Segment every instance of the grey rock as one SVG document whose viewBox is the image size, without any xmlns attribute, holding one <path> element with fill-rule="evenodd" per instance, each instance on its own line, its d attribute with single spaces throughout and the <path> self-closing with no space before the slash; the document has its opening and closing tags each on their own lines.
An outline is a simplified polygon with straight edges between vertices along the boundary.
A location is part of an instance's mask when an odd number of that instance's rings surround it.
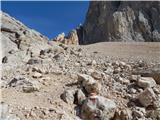
<svg viewBox="0 0 160 120">
<path fill-rule="evenodd" d="M 63 94 L 62 93 L 61 97 L 65 102 L 69 104 L 73 104 L 75 99 L 75 96 L 74 98 L 76 91 L 74 90 L 65 90 Z"/>
<path fill-rule="evenodd" d="M 116 105 L 115 102 L 109 99 L 99 96 L 94 100 L 96 101 L 93 101 L 89 98 L 86 99 L 82 107 L 81 111 L 81 115 L 82 119 L 87 120 L 107 120 L 111 119 L 114 115 L 115 109 L 116 109 Z"/>
<path fill-rule="evenodd" d="M 117 41 L 130 42 L 135 41 L 142 42 L 140 41 L 152 42 L 156 42 L 160 41 L 160 28 L 160 21 L 159 23 L 160 15 L 160 2 L 158 1 L 154 1 L 150 2 L 146 1 L 115 1 L 91 1 L 89 5 L 88 11 L 86 17 L 83 27 L 81 29 L 81 37 L 80 43 L 82 44 L 86 44 L 105 41 Z"/>
<path fill-rule="evenodd" d="M 153 87 L 156 86 L 156 83 L 154 79 L 150 77 L 141 77 L 138 81 L 137 83 L 139 87 L 145 88 L 149 87 Z"/>
<path fill-rule="evenodd" d="M 156 95 L 152 89 L 150 88 L 146 88 L 143 92 L 138 95 L 138 99 L 141 104 L 145 107 L 148 107 L 149 105 L 153 105 L 153 104 L 156 100 Z"/>
<path fill-rule="evenodd" d="M 78 81 L 81 82 L 82 85 L 88 93 L 93 93 L 91 92 L 98 93 L 99 93 L 101 89 L 101 85 L 98 81 L 94 80 L 95 79 L 90 76 L 85 74 L 78 74 Z"/>
<path fill-rule="evenodd" d="M 81 105 L 82 105 L 86 98 L 86 97 L 82 90 L 78 90 L 77 92 L 77 96 L 78 104 Z"/>
<path fill-rule="evenodd" d="M 91 75 L 94 79 L 101 80 L 103 78 L 102 73 L 98 71 L 95 71 L 91 73 Z"/>
<path fill-rule="evenodd" d="M 121 111 L 120 119 L 123 120 L 129 120 L 133 119 L 132 115 L 132 111 L 128 109 L 124 109 L 126 110 Z"/>
<path fill-rule="evenodd" d="M 22 88 L 23 90 L 23 92 L 28 93 L 34 92 L 35 91 L 39 91 L 41 87 L 41 85 L 38 81 L 32 80 L 33 81 L 29 81 L 29 83 L 24 85 Z"/>
<path fill-rule="evenodd" d="M 40 59 L 34 58 L 32 58 L 28 60 L 27 64 L 32 64 L 30 65 L 37 64 L 41 64 L 42 62 L 42 60 Z"/>
<path fill-rule="evenodd" d="M 160 66 L 158 65 L 157 65 L 152 68 L 145 70 L 139 70 L 132 72 L 135 74 L 140 75 L 144 77 L 150 77 L 154 78 L 154 79 L 158 85 L 159 83 L 160 85 Z"/>
<path fill-rule="evenodd" d="M 37 72 L 33 72 L 35 73 L 31 76 L 34 78 L 41 78 L 42 76 L 42 74 Z"/>
<path fill-rule="evenodd" d="M 40 83 L 39 82 L 35 80 L 31 80 L 27 78 L 23 77 L 19 76 L 21 77 L 17 77 L 13 78 L 10 82 L 9 80 L 8 86 L 11 87 L 15 87 L 23 91 L 24 92 L 30 93 L 31 92 L 38 91 L 41 87 Z"/>
<path fill-rule="evenodd" d="M 105 73 L 109 75 L 112 75 L 114 71 L 114 68 L 109 66 L 108 66 L 104 72 Z"/>
<path fill-rule="evenodd" d="M 135 107 L 132 113 L 134 118 L 143 118 L 144 120 L 146 113 L 146 112 L 145 108 L 137 107 Z"/>
</svg>

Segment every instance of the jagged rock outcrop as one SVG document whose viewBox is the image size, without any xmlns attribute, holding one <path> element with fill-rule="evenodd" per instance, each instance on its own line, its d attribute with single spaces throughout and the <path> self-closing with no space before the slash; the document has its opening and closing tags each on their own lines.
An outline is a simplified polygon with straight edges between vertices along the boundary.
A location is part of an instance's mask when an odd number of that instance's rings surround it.
<svg viewBox="0 0 160 120">
<path fill-rule="evenodd" d="M 129 42 L 133 41 L 142 42 L 160 42 L 160 2 L 158 1 L 147 2 L 145 1 L 95 1 L 91 1 L 89 7 L 83 27 L 83 28 L 78 29 L 79 35 L 81 39 L 80 38 L 80 43 L 82 44 L 86 44 L 105 41 L 115 41 L 122 42 L 120 41 Z"/>
<path fill-rule="evenodd" d="M 77 30 L 74 29 L 70 31 L 68 35 L 69 36 L 65 36 L 65 33 L 58 34 L 58 36 L 53 39 L 54 41 L 62 43 L 68 45 L 73 45 L 71 44 L 78 45 L 79 43 L 79 38 L 78 40 Z"/>
</svg>

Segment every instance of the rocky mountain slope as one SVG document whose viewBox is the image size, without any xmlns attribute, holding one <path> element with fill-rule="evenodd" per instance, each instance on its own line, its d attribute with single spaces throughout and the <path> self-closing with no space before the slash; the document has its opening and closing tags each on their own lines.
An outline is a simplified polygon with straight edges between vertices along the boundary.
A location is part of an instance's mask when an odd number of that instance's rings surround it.
<svg viewBox="0 0 160 120">
<path fill-rule="evenodd" d="M 160 44 L 156 43 L 123 44 L 119 43 L 101 43 L 87 46 L 71 45 L 67 45 L 50 41 L 45 37 L 39 33 L 27 27 L 12 17 L 5 13 L 1 13 L 2 19 L 1 26 L 2 58 L 2 74 L 0 84 L 1 85 L 0 89 L 2 94 L 0 108 L 0 116 L 1 120 L 112 120 L 137 120 L 141 119 L 150 120 L 160 120 L 160 115 L 160 60 L 159 56 Z"/>
<path fill-rule="evenodd" d="M 130 42 L 135 41 L 139 42 L 143 41 L 148 42 L 160 42 L 160 2 L 158 1 L 128 1 L 91 1 L 88 10 L 83 28 L 82 27 L 79 31 L 80 44 L 86 44 L 105 41 L 121 41 Z"/>
</svg>

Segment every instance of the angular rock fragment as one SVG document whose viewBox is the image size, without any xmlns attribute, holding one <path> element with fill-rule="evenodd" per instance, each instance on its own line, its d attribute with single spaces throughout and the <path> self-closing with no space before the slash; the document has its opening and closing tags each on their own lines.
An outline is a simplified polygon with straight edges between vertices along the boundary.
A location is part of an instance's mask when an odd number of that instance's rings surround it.
<svg viewBox="0 0 160 120">
<path fill-rule="evenodd" d="M 78 82 L 79 80 L 82 84 L 82 85 L 88 93 L 93 93 L 91 92 L 99 93 L 101 89 L 101 85 L 98 81 L 94 80 L 91 76 L 84 74 L 78 74 Z"/>
<path fill-rule="evenodd" d="M 156 86 L 156 83 L 154 79 L 150 77 L 141 77 L 138 81 L 137 83 L 139 87 L 145 88 L 149 87 L 153 87 Z"/>
<path fill-rule="evenodd" d="M 77 93 L 77 95 L 78 105 L 82 105 L 86 98 L 86 97 L 82 90 L 78 90 Z"/>
<path fill-rule="evenodd" d="M 81 114 L 82 119 L 85 120 L 98 120 L 96 119 L 108 120 L 112 118 L 113 118 L 115 111 L 116 107 L 117 109 L 115 102 L 111 100 L 100 96 L 95 96 L 97 97 L 92 98 L 94 97 L 90 97 L 86 99 L 82 107 Z"/>
<path fill-rule="evenodd" d="M 101 72 L 95 71 L 91 73 L 91 75 L 94 79 L 101 80 L 103 77 Z"/>
<path fill-rule="evenodd" d="M 142 106 L 143 104 L 144 107 L 148 107 L 149 105 L 153 105 L 154 101 L 156 101 L 156 96 L 154 92 L 151 88 L 146 88 L 143 92 L 138 95 L 138 99 Z"/>
<path fill-rule="evenodd" d="M 42 76 L 42 74 L 37 72 L 36 72 L 31 76 L 34 78 L 41 78 Z"/>
<path fill-rule="evenodd" d="M 73 104 L 75 99 L 75 95 L 76 91 L 74 90 L 65 90 L 63 94 L 62 93 L 61 97 L 65 102 L 69 104 Z"/>
</svg>

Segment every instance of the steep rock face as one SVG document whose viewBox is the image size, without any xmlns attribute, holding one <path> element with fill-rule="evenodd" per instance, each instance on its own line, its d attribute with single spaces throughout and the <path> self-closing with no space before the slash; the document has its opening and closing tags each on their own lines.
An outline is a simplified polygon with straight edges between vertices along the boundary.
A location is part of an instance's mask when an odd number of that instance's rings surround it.
<svg viewBox="0 0 160 120">
<path fill-rule="evenodd" d="M 138 1 L 134 2 L 119 1 L 92 1 L 89 6 L 88 13 L 87 13 L 85 22 L 83 26 L 83 33 L 81 33 L 82 37 L 80 42 L 81 44 L 85 44 L 97 42 L 108 41 L 135 41 L 142 42 L 140 41 L 151 42 L 159 42 L 160 40 L 160 2 L 156 1 L 150 2 L 142 2 Z"/>
</svg>

